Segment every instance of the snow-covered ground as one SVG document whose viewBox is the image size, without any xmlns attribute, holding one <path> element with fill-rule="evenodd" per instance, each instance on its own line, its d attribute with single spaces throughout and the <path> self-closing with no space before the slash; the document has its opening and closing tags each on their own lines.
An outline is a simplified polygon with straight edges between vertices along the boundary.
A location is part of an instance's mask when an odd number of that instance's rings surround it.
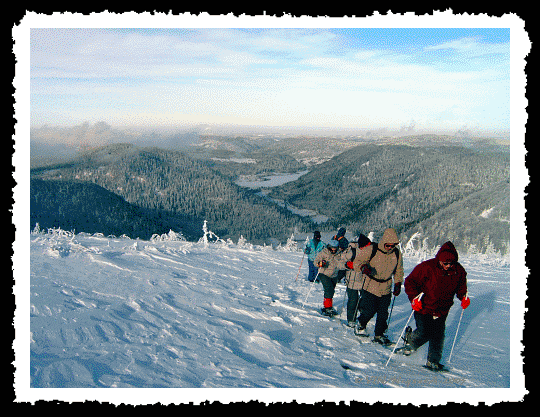
<svg viewBox="0 0 540 417">
<path fill-rule="evenodd" d="M 31 233 L 30 238 L 30 330 L 29 367 L 24 359 L 17 369 L 16 382 L 30 388 L 17 396 L 38 399 L 102 400 L 128 404 L 201 402 L 208 399 L 223 402 L 258 400 L 309 402 L 332 401 L 391 402 L 440 404 L 449 402 L 492 403 L 508 398 L 521 399 L 524 385 L 518 351 L 511 350 L 510 309 L 510 266 L 506 263 L 486 262 L 477 258 L 461 259 L 467 271 L 471 306 L 463 313 L 448 374 L 433 373 L 424 369 L 427 346 L 408 358 L 396 354 L 386 366 L 391 351 L 364 339 L 360 340 L 343 322 L 345 313 L 331 320 L 317 313 L 322 301 L 322 287 L 305 281 L 307 263 L 301 251 L 286 247 L 276 249 L 231 242 L 189 242 L 161 239 L 147 241 L 57 232 L 53 233 Z M 397 340 L 412 310 L 403 292 L 395 301 L 387 336 Z M 461 309 L 456 302 L 448 318 L 443 361 L 447 361 L 458 327 Z M 333 301 L 340 312 L 345 300 L 345 287 L 339 284 Z M 411 271 L 419 259 L 405 257 L 405 274 Z M 149 388 L 184 388 L 180 390 L 157 390 Z M 405 388 L 400 391 L 378 388 Z"/>
</svg>

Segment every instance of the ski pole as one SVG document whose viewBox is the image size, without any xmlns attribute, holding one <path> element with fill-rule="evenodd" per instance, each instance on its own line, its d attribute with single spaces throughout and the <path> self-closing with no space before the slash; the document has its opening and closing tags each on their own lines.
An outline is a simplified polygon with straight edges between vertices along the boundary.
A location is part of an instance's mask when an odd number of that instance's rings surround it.
<svg viewBox="0 0 540 417">
<path fill-rule="evenodd" d="M 317 272 L 317 274 L 314 280 L 311 284 L 308 292 L 304 301 L 302 305 L 302 308 L 304 308 L 305 303 L 306 303 L 312 289 L 316 281 L 319 274 L 319 272 Z"/>
<path fill-rule="evenodd" d="M 464 309 L 462 309 L 455 336 L 453 342 L 451 350 L 448 361 L 448 363 L 450 363 L 457 337 L 462 319 L 464 311 Z M 468 293 L 466 293 L 465 298 L 467 298 Z"/>
<path fill-rule="evenodd" d="M 399 341 L 402 337 L 408 325 L 408 324 L 412 317 L 415 311 L 413 310 L 410 315 L 402 331 L 398 340 Z M 397 341 L 392 352 L 385 365 L 385 367 L 386 367 L 392 358 L 396 350 L 398 343 Z M 420 300 L 422 297 L 424 293 L 422 292 L 416 297 L 414 298 Z"/>
<path fill-rule="evenodd" d="M 300 272 L 303 262 L 305 256 L 305 252 L 304 252 L 300 265 L 298 271 L 295 281 L 296 282 Z"/>
<path fill-rule="evenodd" d="M 363 289 L 364 291 L 364 286 L 366 281 L 365 277 L 362 282 L 362 289 L 358 291 L 358 295 L 357 302 L 355 308 L 354 314 L 353 316 L 355 321 L 356 321 L 360 303 L 362 295 Z"/>
<path fill-rule="evenodd" d="M 395 301 L 396 296 L 394 294 L 391 307 L 389 315 L 387 322 L 387 327 L 388 327 L 390 322 L 393 309 Z"/>
<path fill-rule="evenodd" d="M 345 291 L 341 308 L 340 315 L 340 319 L 341 317 L 343 312 L 345 308 L 345 302 L 347 298 L 348 300 L 347 289 L 347 285 L 346 283 Z"/>
</svg>

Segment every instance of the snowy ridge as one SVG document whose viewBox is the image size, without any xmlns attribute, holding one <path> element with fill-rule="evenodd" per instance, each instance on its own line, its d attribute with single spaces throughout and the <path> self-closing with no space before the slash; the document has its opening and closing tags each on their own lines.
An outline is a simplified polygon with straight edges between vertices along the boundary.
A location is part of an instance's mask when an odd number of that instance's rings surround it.
<svg viewBox="0 0 540 417">
<path fill-rule="evenodd" d="M 322 301 L 322 287 L 315 283 L 303 308 L 311 284 L 305 281 L 307 261 L 303 261 L 300 276 L 295 280 L 303 255 L 299 250 L 255 246 L 242 242 L 188 242 L 184 240 L 163 238 L 144 241 L 55 231 L 51 233 L 31 233 L 30 241 L 30 388 L 350 388 L 510 388 L 509 298 L 510 269 L 507 263 L 489 265 L 472 258 L 461 260 L 468 272 L 469 292 L 472 303 L 463 316 L 453 355 L 450 374 L 434 374 L 420 368 L 425 361 L 426 346 L 410 357 L 394 356 L 388 367 L 384 366 L 391 351 L 372 343 L 360 343 L 350 328 L 343 326 L 345 313 L 331 320 L 317 313 Z M 404 293 L 395 299 L 388 336 L 396 340 L 412 310 Z M 456 302 L 448 318 L 443 361 L 448 357 L 461 310 Z M 110 394 L 113 402 L 144 403 L 144 397 L 138 394 L 126 399 L 108 390 L 90 390 L 91 399 Z M 339 391 L 346 401 L 374 401 L 377 397 L 362 390 Z M 345 287 L 339 284 L 333 303 L 340 312 L 345 301 Z M 449 390 L 443 401 L 463 401 L 463 390 Z M 335 398 L 338 392 L 324 390 L 322 394 L 308 396 L 307 402 L 321 401 L 326 394 Z M 419 259 L 405 258 L 405 274 L 409 273 Z M 382 402 L 400 397 L 383 390 Z M 471 401 L 489 401 L 477 391 Z M 195 395 L 209 396 L 211 391 L 197 390 Z M 172 402 L 185 401 L 177 395 Z"/>
</svg>

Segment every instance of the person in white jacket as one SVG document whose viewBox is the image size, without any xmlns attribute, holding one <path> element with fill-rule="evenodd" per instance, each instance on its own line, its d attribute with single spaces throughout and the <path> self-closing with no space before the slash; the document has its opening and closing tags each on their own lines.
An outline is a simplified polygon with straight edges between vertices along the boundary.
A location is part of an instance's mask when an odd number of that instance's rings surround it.
<svg viewBox="0 0 540 417">
<path fill-rule="evenodd" d="M 339 242 L 335 240 L 331 240 L 325 249 L 322 250 L 315 258 L 314 263 L 319 269 L 318 276 L 323 286 L 324 294 L 323 307 L 321 310 L 322 315 L 332 316 L 338 313 L 333 307 L 333 298 L 336 286 L 338 282 L 338 272 L 342 270 L 346 269 L 345 262 L 342 257 L 342 251 L 339 247 Z"/>
</svg>

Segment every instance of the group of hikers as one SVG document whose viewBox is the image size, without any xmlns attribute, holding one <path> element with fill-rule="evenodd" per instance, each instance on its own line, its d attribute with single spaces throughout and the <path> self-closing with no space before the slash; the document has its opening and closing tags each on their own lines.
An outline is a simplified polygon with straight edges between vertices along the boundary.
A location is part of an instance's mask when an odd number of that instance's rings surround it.
<svg viewBox="0 0 540 417">
<path fill-rule="evenodd" d="M 304 250 L 308 257 L 309 270 L 307 279 L 311 282 L 321 282 L 324 292 L 323 306 L 321 310 L 322 315 L 332 316 L 338 314 L 333 305 L 333 299 L 337 283 L 343 280 L 346 284 L 347 304 L 347 325 L 353 328 L 356 336 L 367 336 L 366 326 L 371 319 L 376 316 L 373 341 L 386 345 L 392 343 L 385 334 L 388 326 L 389 310 L 392 298 L 400 295 L 403 283 L 405 292 L 411 304 L 416 324 L 415 330 L 408 326 L 404 329 L 403 338 L 405 345 L 400 351 L 404 354 L 409 355 L 425 344 L 429 343 L 426 366 L 433 370 L 441 370 L 445 367 L 441 363 L 446 319 L 455 296 L 460 300 L 463 310 L 469 306 L 470 300 L 467 294 L 466 271 L 458 261 L 458 252 L 450 240 L 443 244 L 434 258 L 422 262 L 416 266 L 408 276 L 404 278 L 403 260 L 396 231 L 392 228 L 386 228 L 379 242 L 373 242 L 363 234 L 359 234 L 356 242 L 349 242 L 345 236 L 346 229 L 341 227 L 327 245 L 322 241 L 320 231 L 315 231 L 312 239 L 308 241 Z"/>
</svg>

